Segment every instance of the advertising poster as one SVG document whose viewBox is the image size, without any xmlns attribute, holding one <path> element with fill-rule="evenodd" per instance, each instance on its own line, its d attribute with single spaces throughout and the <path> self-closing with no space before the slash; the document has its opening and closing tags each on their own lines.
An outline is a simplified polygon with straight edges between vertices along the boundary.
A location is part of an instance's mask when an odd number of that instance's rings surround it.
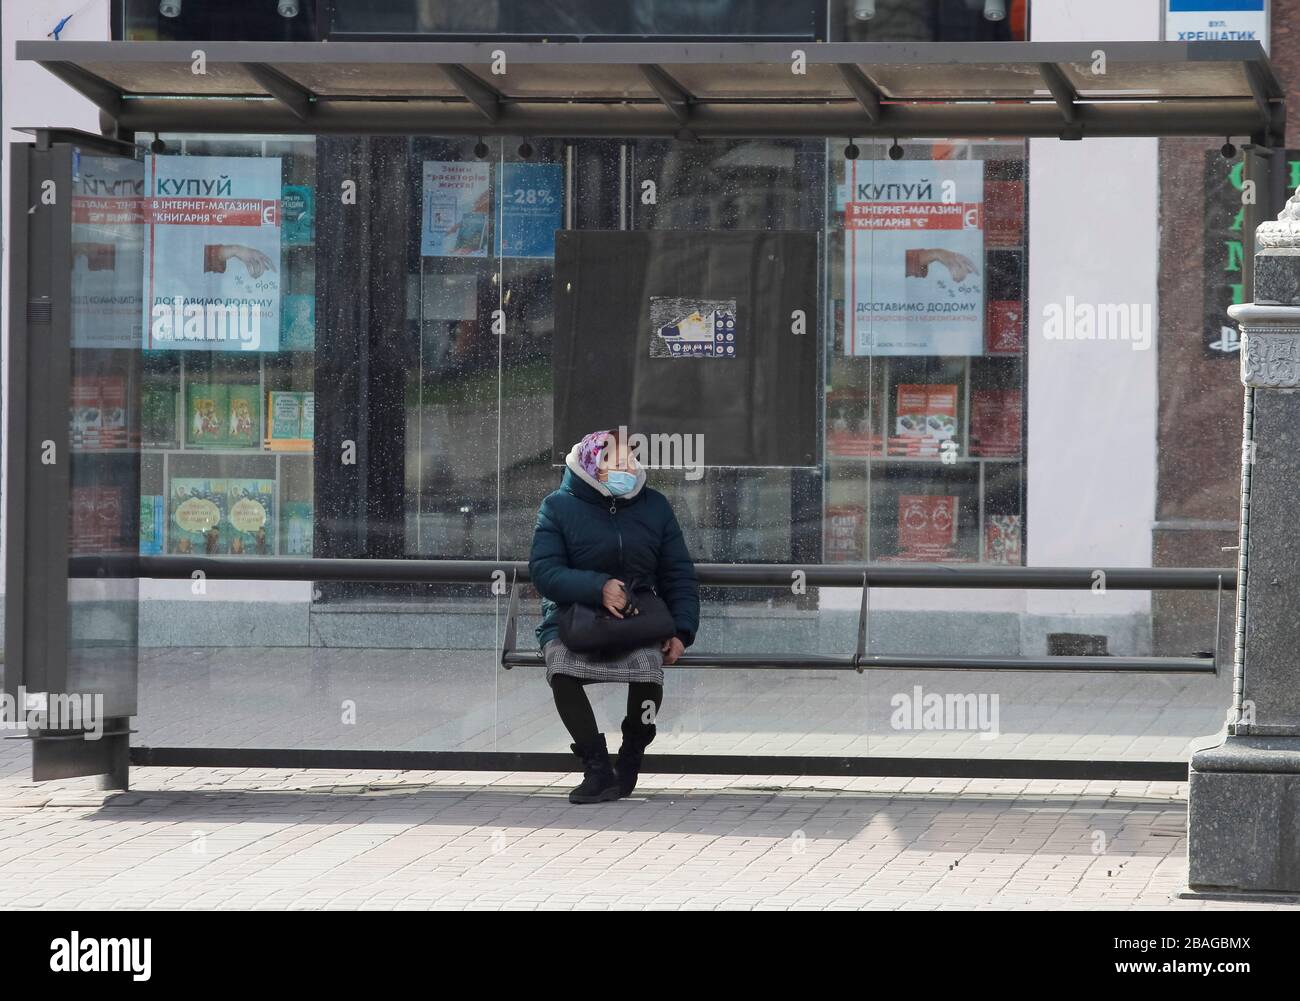
<svg viewBox="0 0 1300 1001">
<path fill-rule="evenodd" d="M 145 161 L 146 198 L 144 235 L 145 349 L 157 350 L 277 351 L 280 331 L 281 255 L 281 162 L 280 158 L 149 155 Z"/>
<path fill-rule="evenodd" d="M 144 175 L 141 163 L 120 157 L 99 157 L 75 154 L 71 202 L 72 232 L 72 347 L 77 348 L 134 348 L 140 343 L 144 202 Z"/>
<path fill-rule="evenodd" d="M 563 227 L 562 203 L 563 177 L 561 164 L 541 163 L 512 163 L 498 166 L 501 239 L 496 252 L 505 257 L 532 258 L 554 258 L 555 231 Z"/>
<path fill-rule="evenodd" d="M 983 163 L 979 161 L 888 162 L 849 160 L 849 199 L 844 206 L 846 318 L 845 351 L 851 355 L 961 356 L 983 353 L 984 295 Z"/>
<path fill-rule="evenodd" d="M 491 208 L 490 193 L 490 164 L 482 162 L 424 161 L 422 176 L 423 203 L 422 210 L 421 255 L 437 257 L 486 257 Z"/>
<path fill-rule="evenodd" d="M 740 333 L 737 323 L 736 300 L 717 300 L 670 297 L 650 297 L 651 342 L 649 355 L 653 358 L 682 358 L 689 357 L 736 358 Z"/>
</svg>

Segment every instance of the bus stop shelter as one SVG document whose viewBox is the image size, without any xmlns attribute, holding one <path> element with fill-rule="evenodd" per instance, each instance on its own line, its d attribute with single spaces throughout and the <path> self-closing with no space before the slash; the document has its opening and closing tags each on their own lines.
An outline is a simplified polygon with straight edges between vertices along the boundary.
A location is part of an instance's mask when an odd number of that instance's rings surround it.
<svg viewBox="0 0 1300 1001">
<path fill-rule="evenodd" d="M 1208 137 L 1245 142 L 1245 171 L 1260 194 L 1246 209 L 1245 239 L 1285 202 L 1284 91 L 1256 42 L 962 43 L 556 43 L 209 43 L 28 41 L 17 43 L 17 58 L 38 63 L 100 108 L 101 137 L 38 124 L 31 143 L 13 145 L 10 324 L 6 690 L 40 700 L 58 693 L 103 691 L 110 723 L 99 742 L 59 729 L 32 734 L 34 778 L 103 774 L 110 787 L 125 787 L 129 763 L 186 765 L 568 769 L 563 755 L 498 752 L 317 750 L 278 746 L 272 734 L 263 748 L 130 747 L 130 719 L 137 714 L 135 635 L 129 626 L 143 578 L 462 582 L 527 581 L 527 565 L 519 562 L 154 556 L 115 551 L 69 558 L 70 487 L 80 458 L 69 445 L 68 411 L 77 351 L 71 341 L 71 207 L 48 191 L 69 191 L 81 153 L 131 158 L 151 133 L 454 135 L 540 137 L 662 137 L 684 142 L 759 137 L 910 138 L 1035 137 L 1072 141 L 1117 137 Z M 935 658 L 920 649 L 907 658 L 881 658 L 867 652 L 865 589 L 872 587 L 1089 588 L 1095 567 L 916 567 L 839 564 L 808 568 L 808 585 L 864 589 L 857 649 L 826 655 L 689 653 L 680 667 L 863 671 L 898 666 L 959 670 L 1215 673 L 1220 657 Z M 720 773 L 859 774 L 1173 779 L 1186 777 L 1186 762 L 1065 761 L 932 758 L 833 758 L 670 754 L 647 757 L 647 770 Z M 1217 568 L 1105 568 L 1111 588 L 1234 591 L 1237 575 Z M 701 584 L 788 587 L 791 567 L 771 564 L 700 565 Z M 512 593 L 501 666 L 536 664 L 536 653 L 516 649 Z"/>
</svg>

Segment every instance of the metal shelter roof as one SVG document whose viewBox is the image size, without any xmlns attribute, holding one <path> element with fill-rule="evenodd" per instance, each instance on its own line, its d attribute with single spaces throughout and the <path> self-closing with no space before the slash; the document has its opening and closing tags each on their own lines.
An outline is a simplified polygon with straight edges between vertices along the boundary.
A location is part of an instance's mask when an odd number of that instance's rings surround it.
<svg viewBox="0 0 1300 1001">
<path fill-rule="evenodd" d="M 940 137 L 1248 136 L 1264 145 L 1279 145 L 1284 131 L 1284 93 L 1259 42 L 661 43 L 113 42 L 18 41 L 17 58 L 37 62 L 98 105 L 119 130 L 263 133 L 406 133 L 553 136 L 671 136 L 690 138 L 779 136 Z"/>
</svg>

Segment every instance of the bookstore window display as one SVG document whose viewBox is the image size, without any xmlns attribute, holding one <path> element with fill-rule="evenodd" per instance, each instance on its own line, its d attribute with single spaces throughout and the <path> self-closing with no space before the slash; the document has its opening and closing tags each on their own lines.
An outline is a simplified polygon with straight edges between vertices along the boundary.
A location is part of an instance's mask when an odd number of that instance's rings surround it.
<svg viewBox="0 0 1300 1001">
<path fill-rule="evenodd" d="M 166 151 L 144 156 L 145 197 L 152 204 L 144 229 L 144 282 L 148 301 L 140 369 L 140 553 L 145 554 L 312 556 L 313 492 L 314 211 L 315 142 L 309 139 L 235 140 L 164 136 Z M 223 307 L 185 312 L 190 298 Z"/>
<path fill-rule="evenodd" d="M 1025 145 L 1020 142 L 910 143 L 898 161 L 888 157 L 886 144 L 862 143 L 858 159 L 847 159 L 844 142 L 831 144 L 827 265 L 834 331 L 827 344 L 825 560 L 835 561 L 959 562 L 1020 565 L 1024 563 L 1024 447 Z"/>
</svg>

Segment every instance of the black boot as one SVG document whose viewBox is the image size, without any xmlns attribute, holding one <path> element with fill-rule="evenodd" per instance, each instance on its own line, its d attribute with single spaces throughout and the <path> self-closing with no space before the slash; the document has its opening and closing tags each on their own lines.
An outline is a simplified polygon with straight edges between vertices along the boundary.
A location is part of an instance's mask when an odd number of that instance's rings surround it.
<svg viewBox="0 0 1300 1001">
<path fill-rule="evenodd" d="M 623 740 L 614 767 L 618 777 L 620 798 L 628 796 L 635 790 L 645 749 L 653 740 L 656 734 L 655 724 L 645 724 L 625 718 L 622 723 Z"/>
<path fill-rule="evenodd" d="M 619 787 L 618 780 L 611 766 L 604 734 L 598 734 L 594 739 L 584 744 L 570 744 L 572 751 L 582 760 L 584 768 L 584 778 L 582 783 L 569 793 L 569 802 L 577 804 L 584 804 L 609 801 L 619 798 Z"/>
</svg>

